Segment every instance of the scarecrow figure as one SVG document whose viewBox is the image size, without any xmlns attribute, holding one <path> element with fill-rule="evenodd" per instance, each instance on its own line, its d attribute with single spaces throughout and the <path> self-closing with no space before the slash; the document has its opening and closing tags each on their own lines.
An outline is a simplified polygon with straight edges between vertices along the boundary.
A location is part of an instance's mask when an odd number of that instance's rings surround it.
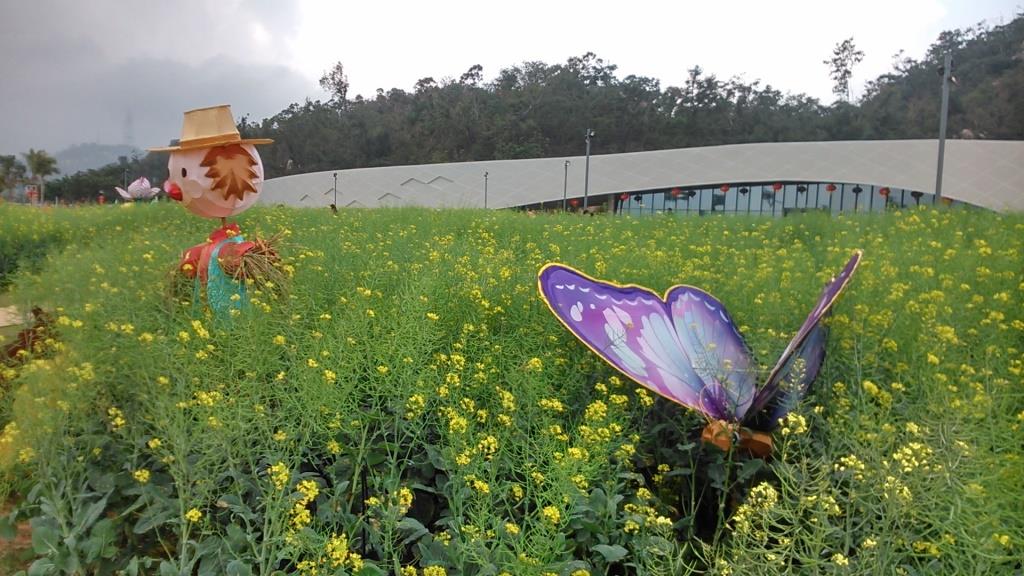
<svg viewBox="0 0 1024 576">
<path fill-rule="evenodd" d="M 205 242 L 185 250 L 175 272 L 193 281 L 195 303 L 205 289 L 206 301 L 215 312 L 220 313 L 239 308 L 244 304 L 247 284 L 271 284 L 281 276 L 275 265 L 279 259 L 272 245 L 274 239 L 245 241 L 237 224 L 228 224 L 226 218 L 238 214 L 253 205 L 258 198 L 263 182 L 263 165 L 255 145 L 272 143 L 271 139 L 241 139 L 228 105 L 185 111 L 181 138 L 176 145 L 149 150 L 170 152 L 168 180 L 164 184 L 164 191 L 191 212 L 203 218 L 219 218 L 221 226 L 213 231 Z"/>
</svg>

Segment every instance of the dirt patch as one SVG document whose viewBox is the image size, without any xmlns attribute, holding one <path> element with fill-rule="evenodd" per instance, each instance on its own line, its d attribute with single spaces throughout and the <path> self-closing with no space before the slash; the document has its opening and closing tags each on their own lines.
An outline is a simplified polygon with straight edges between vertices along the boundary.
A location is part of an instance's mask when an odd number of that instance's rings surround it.
<svg viewBox="0 0 1024 576">
<path fill-rule="evenodd" d="M 15 537 L 10 540 L 0 537 L 0 574 L 13 574 L 21 570 L 26 570 L 35 556 L 32 549 L 31 530 L 28 520 L 17 524 Z M 5 516 L 10 513 L 11 505 L 6 503 L 0 510 L 0 516 Z"/>
<path fill-rule="evenodd" d="M 19 312 L 15 306 L 9 306 L 5 307 L 0 307 L 0 327 L 14 326 L 23 324 L 25 322 L 25 318 L 23 314 Z"/>
</svg>

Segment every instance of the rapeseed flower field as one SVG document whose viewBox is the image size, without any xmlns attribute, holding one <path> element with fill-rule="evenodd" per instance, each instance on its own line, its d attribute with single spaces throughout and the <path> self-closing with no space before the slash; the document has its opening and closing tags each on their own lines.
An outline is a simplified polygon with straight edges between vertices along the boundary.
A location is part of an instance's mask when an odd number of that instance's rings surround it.
<svg viewBox="0 0 1024 576">
<path fill-rule="evenodd" d="M 0 205 L 0 281 L 23 310 L 37 304 L 50 314 L 51 328 L 30 354 L 0 368 L 0 470 L 12 510 L 0 533 L 28 519 L 35 558 L 28 574 L 558 575 L 637 574 L 1014 574 L 1024 558 L 1022 429 L 1024 418 L 1024 216 L 926 208 L 871 215 L 756 217 L 620 218 L 410 209 L 327 211 L 255 208 L 237 220 L 247 235 L 280 235 L 285 284 L 250 291 L 248 304 L 218 318 L 167 286 L 180 251 L 207 236 L 206 224 L 170 205 L 42 210 Z M 561 327 L 537 295 L 536 273 L 545 262 L 560 261 L 596 277 L 661 290 L 679 282 L 705 288 L 727 305 L 762 366 L 778 357 L 825 283 L 857 248 L 865 251 L 859 272 L 835 308 L 825 365 L 809 397 L 775 432 L 775 455 L 763 461 L 701 445 L 702 417 L 654 396 L 614 372 Z"/>
</svg>

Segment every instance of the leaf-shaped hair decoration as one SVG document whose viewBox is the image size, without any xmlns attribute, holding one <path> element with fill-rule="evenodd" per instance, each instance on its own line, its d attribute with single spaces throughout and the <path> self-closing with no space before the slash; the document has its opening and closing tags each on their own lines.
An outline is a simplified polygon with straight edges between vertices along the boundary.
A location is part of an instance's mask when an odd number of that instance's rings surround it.
<svg viewBox="0 0 1024 576">
<path fill-rule="evenodd" d="M 253 168 L 258 163 L 245 148 L 238 144 L 213 147 L 208 151 L 199 166 L 208 168 L 204 176 L 213 179 L 212 191 L 219 191 L 226 201 L 233 196 L 242 201 L 246 192 L 256 193 L 254 181 L 258 176 Z"/>
</svg>

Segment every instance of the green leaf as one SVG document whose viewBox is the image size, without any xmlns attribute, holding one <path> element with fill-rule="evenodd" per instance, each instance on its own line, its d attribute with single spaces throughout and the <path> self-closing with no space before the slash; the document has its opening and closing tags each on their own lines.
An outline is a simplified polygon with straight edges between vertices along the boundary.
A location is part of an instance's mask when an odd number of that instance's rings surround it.
<svg viewBox="0 0 1024 576">
<path fill-rule="evenodd" d="M 137 534 L 142 534 L 150 531 L 157 527 L 166 523 L 174 517 L 174 511 L 167 509 L 161 510 L 160 507 L 155 506 L 148 509 L 141 515 L 139 520 L 133 528 L 133 532 Z"/>
<path fill-rule="evenodd" d="M 33 518 L 31 522 L 32 543 L 33 551 L 39 555 L 49 554 L 57 550 L 61 547 L 61 540 L 56 527 L 52 525 L 52 520 L 40 518 Z"/>
<path fill-rule="evenodd" d="M 88 539 L 82 544 L 82 548 L 86 555 L 86 563 L 92 562 L 100 558 L 112 558 L 116 555 L 117 549 L 115 545 L 115 530 L 113 521 L 108 518 L 103 518 L 93 526 Z"/>
<path fill-rule="evenodd" d="M 373 564 L 365 563 L 363 567 L 357 574 L 357 576 L 386 576 L 386 572 L 380 568 Z"/>
<path fill-rule="evenodd" d="M 41 558 L 32 563 L 27 572 L 27 576 L 49 576 L 57 574 L 58 572 L 56 567 L 50 559 L 46 558 Z"/>
<path fill-rule="evenodd" d="M 105 473 L 99 472 L 101 471 L 92 467 L 89 471 L 89 485 L 94 489 L 101 492 L 111 492 L 114 490 L 116 483 L 116 479 L 115 474 L 109 472 Z"/>
<path fill-rule="evenodd" d="M 226 533 L 225 538 L 228 545 L 234 552 L 241 552 L 248 546 L 248 540 L 245 530 L 236 524 L 229 524 L 226 528 Z"/>
<path fill-rule="evenodd" d="M 745 481 L 761 470 L 764 466 L 764 461 L 760 459 L 756 459 L 749 460 L 743 463 L 737 475 L 738 480 L 741 482 Z"/>
<path fill-rule="evenodd" d="M 85 532 L 89 529 L 102 513 L 105 510 L 109 496 L 109 494 L 101 499 L 91 504 L 85 514 L 78 526 L 78 532 Z"/>
<path fill-rule="evenodd" d="M 15 538 L 17 534 L 17 527 L 10 517 L 2 517 L 0 520 L 0 538 L 7 540 L 11 540 Z"/>
<path fill-rule="evenodd" d="M 226 576 L 252 576 L 252 570 L 250 566 L 237 559 L 228 563 L 225 570 Z"/>
<path fill-rule="evenodd" d="M 618 562 L 625 558 L 628 554 L 628 550 L 619 545 L 612 545 L 600 544 L 592 547 L 591 549 L 601 554 L 607 563 L 613 563 Z"/>
<path fill-rule="evenodd" d="M 161 562 L 159 569 L 159 576 L 180 576 L 178 571 L 175 567 L 171 562 L 165 560 Z"/>
<path fill-rule="evenodd" d="M 414 542 L 425 535 L 430 531 L 417 520 L 413 518 L 407 517 L 401 520 L 398 524 L 399 530 L 403 532 L 406 536 L 403 542 L 404 545 Z"/>
<path fill-rule="evenodd" d="M 388 453 L 384 451 L 374 451 L 367 454 L 365 459 L 366 465 L 372 467 L 378 465 L 384 462 L 388 459 Z"/>
<path fill-rule="evenodd" d="M 412 484 L 411 486 L 414 490 L 421 491 L 427 493 L 437 493 L 434 487 L 417 482 Z"/>
</svg>

